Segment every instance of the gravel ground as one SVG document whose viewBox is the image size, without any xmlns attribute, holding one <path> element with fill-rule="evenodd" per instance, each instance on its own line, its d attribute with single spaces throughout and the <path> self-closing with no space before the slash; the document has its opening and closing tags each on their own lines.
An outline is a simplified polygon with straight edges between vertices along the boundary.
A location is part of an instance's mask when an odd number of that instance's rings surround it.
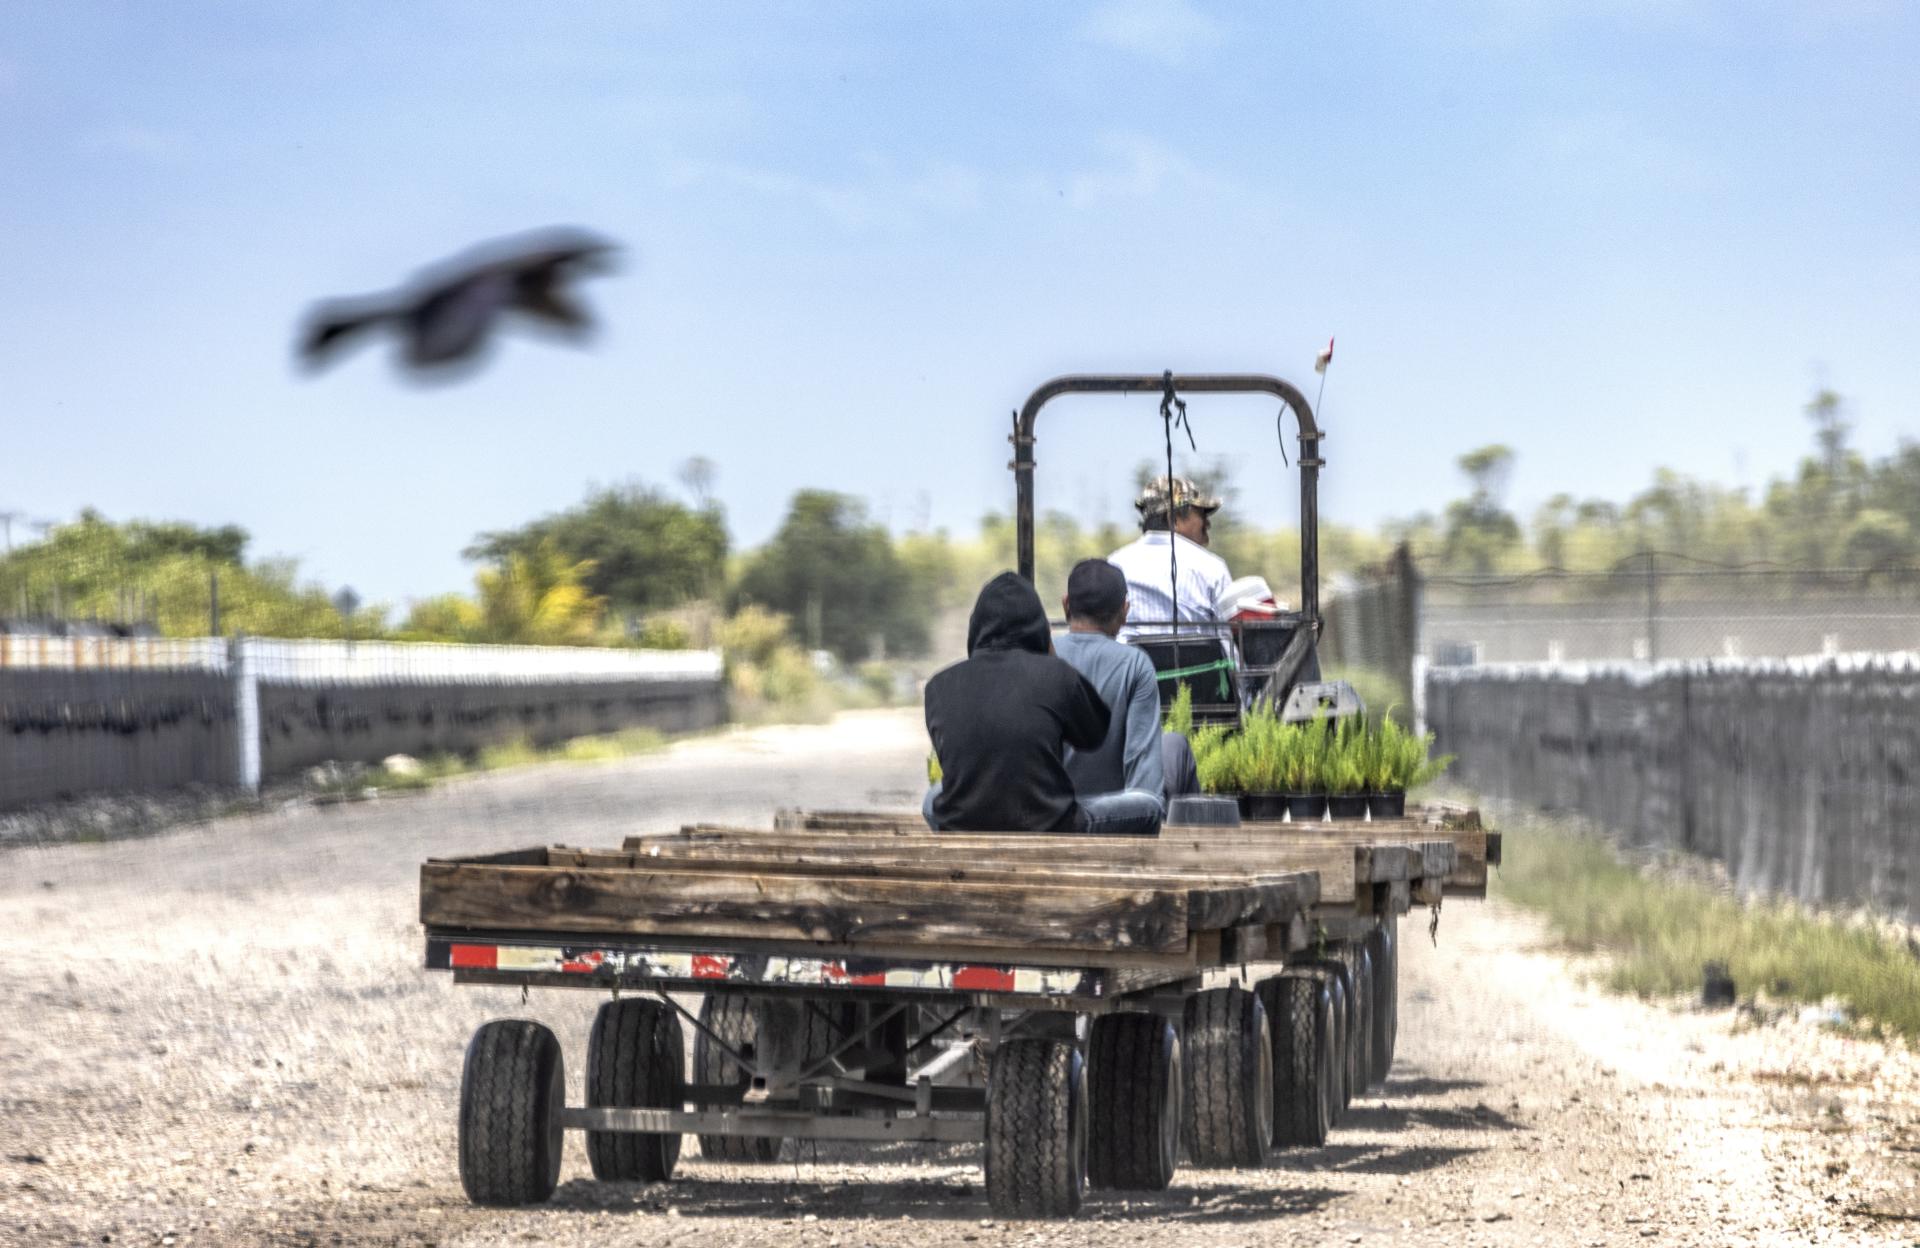
<svg viewBox="0 0 1920 1248">
<path fill-rule="evenodd" d="M 463 988 L 421 970 L 414 869 L 423 856 L 556 842 L 595 845 L 698 818 L 763 821 L 776 805 L 906 806 L 925 751 L 912 713 L 848 715 L 830 727 L 763 729 L 685 743 L 661 756 L 470 777 L 421 796 L 330 809 L 279 811 L 129 842 L 13 849 L 0 857 L 0 1244 L 761 1244 L 806 1245 L 1178 1242 L 1204 1244 L 1920 1244 L 1920 1059 L 1804 1024 L 1650 1006 L 1597 993 L 1527 915 L 1499 902 L 1449 904 L 1432 944 L 1421 916 L 1403 928 L 1401 1056 L 1384 1091 L 1356 1102 L 1326 1148 L 1289 1152 L 1263 1173 L 1183 1170 L 1165 1195 L 1128 1201 L 1096 1193 L 1076 1223 L 993 1224 L 972 1149 L 811 1147 L 802 1162 L 750 1169 L 706 1163 L 692 1146 L 674 1183 L 636 1189 L 592 1182 L 576 1135 L 555 1201 L 533 1212 L 468 1208 L 455 1174 L 453 1122 L 464 1041 L 489 1016 L 537 1016 L 564 1038 L 575 1101 L 594 995 Z"/>
</svg>

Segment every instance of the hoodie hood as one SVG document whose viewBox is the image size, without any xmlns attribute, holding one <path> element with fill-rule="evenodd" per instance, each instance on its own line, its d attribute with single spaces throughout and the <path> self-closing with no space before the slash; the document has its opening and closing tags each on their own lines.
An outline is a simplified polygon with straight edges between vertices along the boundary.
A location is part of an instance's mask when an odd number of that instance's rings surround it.
<svg viewBox="0 0 1920 1248">
<path fill-rule="evenodd" d="M 1009 571 L 996 576 L 980 592 L 969 621 L 968 655 L 984 650 L 1023 650 L 1045 655 L 1051 650 L 1051 632 L 1043 606 L 1034 588 L 1016 573 Z"/>
</svg>

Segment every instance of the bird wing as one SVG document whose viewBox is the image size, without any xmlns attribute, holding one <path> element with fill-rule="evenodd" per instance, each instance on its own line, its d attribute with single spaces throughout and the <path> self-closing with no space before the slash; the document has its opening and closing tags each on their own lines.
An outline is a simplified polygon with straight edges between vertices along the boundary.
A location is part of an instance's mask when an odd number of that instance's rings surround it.
<svg viewBox="0 0 1920 1248">
<path fill-rule="evenodd" d="M 296 351 L 308 367 L 321 367 L 342 349 L 343 345 L 360 336 L 363 331 L 392 317 L 394 313 L 391 305 L 367 300 L 323 302 L 310 311 Z"/>
</svg>

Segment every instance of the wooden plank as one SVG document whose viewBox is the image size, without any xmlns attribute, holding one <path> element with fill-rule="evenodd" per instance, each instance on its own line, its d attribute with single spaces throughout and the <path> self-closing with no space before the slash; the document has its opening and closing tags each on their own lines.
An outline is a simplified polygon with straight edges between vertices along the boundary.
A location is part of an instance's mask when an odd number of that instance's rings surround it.
<svg viewBox="0 0 1920 1248">
<path fill-rule="evenodd" d="M 922 859 L 876 862 L 864 855 L 853 857 L 738 846 L 695 846 L 671 846 L 657 856 L 639 851 L 599 851 L 556 848 L 548 852 L 550 867 L 643 870 L 662 869 L 745 875 L 791 875 L 835 879 L 882 879 L 928 883 L 1030 884 L 1080 888 L 1185 890 L 1190 932 L 1253 923 L 1280 922 L 1317 901 L 1319 880 L 1314 872 L 1223 875 L 1215 872 L 1147 873 L 1134 868 L 1069 870 L 1042 870 L 984 860 L 949 865 L 929 863 Z"/>
<path fill-rule="evenodd" d="M 1429 845 L 1441 839 L 1454 841 L 1457 857 L 1484 856 L 1484 844 L 1477 811 L 1461 806 L 1458 817 L 1450 816 L 1444 821 L 1423 811 L 1414 816 L 1381 821 L 1329 821 L 1313 823 L 1251 822 L 1232 827 L 1201 825 L 1166 825 L 1158 838 L 1139 839 L 1215 845 L 1265 844 L 1283 837 L 1291 842 L 1376 844 L 1413 843 Z M 1043 835 L 1049 843 L 1069 838 L 1040 834 L 929 833 L 918 816 L 884 812 L 818 812 L 778 811 L 772 834 L 755 829 L 737 829 L 742 835 L 789 835 L 801 830 L 855 839 L 997 836 L 1008 839 Z M 1455 883 L 1473 885 L 1483 873 L 1467 870 Z M 1128 838 L 1092 838 L 1092 843 L 1107 843 Z M 1362 870 L 1361 878 L 1389 878 Z M 1435 871 L 1429 850 L 1428 873 Z"/>
<path fill-rule="evenodd" d="M 990 835 L 930 834 L 865 839 L 728 828 L 703 825 L 679 833 L 627 838 L 624 849 L 645 853 L 657 846 L 663 856 L 686 844 L 724 846 L 760 853 L 775 849 L 789 854 L 890 864 L 991 865 L 1030 872 L 1058 869 L 1140 867 L 1158 871 L 1199 868 L 1216 875 L 1313 872 L 1320 877 L 1319 901 L 1350 903 L 1355 894 L 1357 860 L 1353 844 L 1344 842 L 1310 845 L 1256 842 L 1230 847 L 1165 838 L 1096 838 L 1015 834 Z"/>
<path fill-rule="evenodd" d="M 931 890 L 924 882 L 636 869 L 569 869 L 431 861 L 421 871 L 421 921 L 432 926 L 497 929 L 753 938 L 908 945 L 927 943 L 1166 951 L 1184 948 L 1188 938 L 1186 893 L 1176 890 L 1058 887 L 1043 885 L 948 883 Z"/>
<path fill-rule="evenodd" d="M 1361 829 L 1376 829 L 1360 833 L 1357 838 L 1372 844 L 1400 844 L 1420 846 L 1426 859 L 1421 874 L 1444 874 L 1455 877 L 1453 882 L 1465 885 L 1484 884 L 1487 833 L 1478 829 L 1451 829 L 1432 824 L 1398 821 L 1388 825 L 1355 825 Z M 1315 835 L 1281 831 L 1290 825 L 1266 823 L 1242 826 L 1264 829 L 1274 835 L 1312 840 Z M 1447 865 L 1441 866 L 1435 846 L 1450 845 L 1452 851 Z M 1317 829 L 1323 825 L 1304 825 Z"/>
</svg>

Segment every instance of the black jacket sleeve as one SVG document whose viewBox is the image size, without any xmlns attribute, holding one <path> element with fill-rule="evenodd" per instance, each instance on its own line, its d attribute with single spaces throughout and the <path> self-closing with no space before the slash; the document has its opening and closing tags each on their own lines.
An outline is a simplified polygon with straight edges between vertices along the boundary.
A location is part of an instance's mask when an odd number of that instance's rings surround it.
<svg viewBox="0 0 1920 1248">
<path fill-rule="evenodd" d="M 1111 712 L 1096 688 L 1082 675 L 1062 660 L 1061 664 L 1071 676 L 1063 721 L 1063 735 L 1067 744 L 1077 750 L 1095 750 L 1104 742 L 1111 720 Z"/>
</svg>

